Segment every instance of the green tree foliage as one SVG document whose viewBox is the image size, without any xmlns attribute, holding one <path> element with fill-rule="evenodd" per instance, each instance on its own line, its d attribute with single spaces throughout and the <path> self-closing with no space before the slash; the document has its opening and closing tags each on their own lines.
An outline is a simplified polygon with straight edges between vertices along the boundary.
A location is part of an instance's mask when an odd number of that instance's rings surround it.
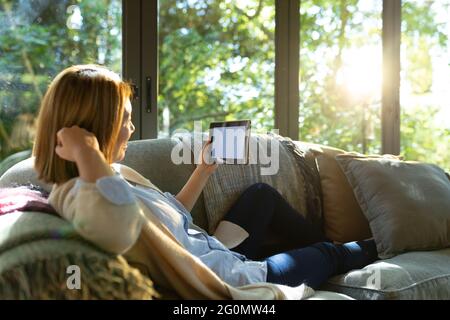
<svg viewBox="0 0 450 320">
<path fill-rule="evenodd" d="M 83 63 L 99 63 L 107 65 L 117 72 L 121 72 L 121 0 L 63 0 L 59 1 L 41 0 L 32 1 L 24 0 L 0 0 L 0 160 L 17 151 L 31 148 L 34 137 L 36 115 L 42 98 L 52 78 L 63 69 L 71 65 Z"/>
<path fill-rule="evenodd" d="M 275 0 L 160 0 L 159 27 L 159 131 L 168 134 L 179 128 L 192 129 L 194 120 L 210 121 L 249 118 L 256 129 L 269 130 L 273 128 L 274 115 L 275 45 Z M 121 0 L 0 0 L 0 160 L 12 153 L 31 148 L 36 116 L 40 101 L 51 79 L 63 68 L 77 63 L 97 63 L 104 64 L 116 71 L 121 72 Z M 345 0 L 302 0 L 300 16 L 300 139 L 367 153 L 379 153 L 381 148 L 380 116 L 381 92 L 359 96 L 337 81 L 343 68 L 353 64 L 347 53 L 369 47 L 379 53 L 378 63 L 367 56 L 367 64 L 381 63 L 381 1 Z M 436 23 L 437 10 L 430 10 L 433 0 L 410 1 L 404 0 L 402 10 L 402 72 L 405 80 L 419 98 L 429 95 L 433 87 L 433 56 L 436 48 L 447 48 L 447 23 Z M 407 159 L 434 162 L 449 168 L 449 129 L 438 125 L 435 119 L 440 114 L 431 102 L 402 109 L 402 152 Z"/>
<path fill-rule="evenodd" d="M 443 128 L 437 127 L 435 123 L 436 119 L 439 115 L 439 109 L 432 106 L 417 106 L 402 112 L 402 122 L 408 124 L 401 127 L 402 147 L 402 153 L 406 159 L 413 160 L 417 160 L 437 164 L 441 166 L 448 171 L 450 171 L 450 155 L 449 151 L 450 141 L 450 128 Z"/>
<path fill-rule="evenodd" d="M 192 130 L 194 120 L 202 120 L 205 124 L 213 120 L 229 120 L 239 118 L 250 118 L 254 127 L 267 130 L 273 128 L 275 50 L 274 45 L 275 11 L 274 0 L 230 1 L 201 0 L 196 1 L 164 0 L 160 2 L 159 31 L 159 57 L 160 61 L 159 96 L 159 129 L 169 135 L 178 128 Z M 164 110 L 169 111 L 169 128 L 164 127 Z"/>
<path fill-rule="evenodd" d="M 449 12 L 450 1 L 414 0 L 403 0 L 402 5 L 402 86 L 410 86 L 408 99 L 401 100 L 401 153 L 406 159 L 434 163 L 450 171 L 450 120 L 442 121 L 444 117 L 450 117 L 448 102 L 441 92 L 433 92 L 433 86 L 442 86 L 442 81 L 448 81 L 448 75 L 444 78 L 436 78 L 434 74 L 443 68 L 448 69 L 448 29 L 449 25 L 448 14 L 442 18 L 442 14 Z M 440 63 L 433 62 L 433 56 L 447 56 L 447 65 Z"/>
<path fill-rule="evenodd" d="M 380 24 L 381 20 L 381 3 L 375 4 L 371 10 L 361 10 L 358 0 L 342 0 L 338 1 L 316 0 L 301 1 L 300 21 L 300 139 L 333 146 L 347 150 L 365 152 L 378 153 L 380 148 L 379 130 L 380 116 L 380 92 L 375 93 L 375 97 L 358 97 L 354 94 L 353 89 L 344 87 L 336 81 L 339 73 L 343 69 L 345 56 L 351 49 L 355 50 L 368 46 L 381 49 L 381 28 Z M 368 60 L 367 65 L 373 64 L 378 62 Z M 370 22 L 368 26 L 361 21 Z M 366 77 L 373 77 L 368 73 Z"/>
<path fill-rule="evenodd" d="M 339 76 L 339 72 L 347 63 L 351 65 L 358 61 L 345 61 L 345 57 L 348 52 L 369 47 L 379 51 L 380 60 L 382 51 L 381 34 L 382 10 L 381 1 L 341 0 L 302 0 L 300 12 L 300 94 L 300 139 L 365 153 L 379 153 L 381 149 L 381 89 L 372 96 L 359 96 L 350 88 L 345 88 L 336 81 Z M 447 50 L 447 38 L 448 21 L 437 21 L 439 10 L 446 11 L 448 6 L 442 1 L 410 1 L 404 0 L 402 6 L 402 86 L 411 86 L 410 100 L 416 101 L 411 105 L 402 102 L 401 129 L 402 154 L 406 159 L 433 162 L 450 169 L 449 128 L 435 120 L 440 117 L 439 106 L 433 105 L 432 89 L 434 68 L 439 67 L 433 64 L 433 56 L 437 50 Z M 355 57 L 363 61 L 369 66 L 375 63 L 369 57 Z M 369 72 L 366 77 L 374 77 Z M 429 101 L 425 104 L 418 101 Z"/>
</svg>

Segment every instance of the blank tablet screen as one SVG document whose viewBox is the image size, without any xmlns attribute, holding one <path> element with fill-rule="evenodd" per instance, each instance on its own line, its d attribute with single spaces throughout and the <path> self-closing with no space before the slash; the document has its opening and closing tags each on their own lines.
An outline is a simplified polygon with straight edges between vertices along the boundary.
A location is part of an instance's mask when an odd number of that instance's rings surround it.
<svg viewBox="0 0 450 320">
<path fill-rule="evenodd" d="M 232 122 L 216 123 L 210 127 L 210 133 L 212 137 L 212 144 L 211 157 L 214 159 L 224 159 L 222 160 L 231 159 L 236 160 L 241 162 L 245 162 L 247 158 L 249 122 L 243 121 L 236 121 Z"/>
</svg>

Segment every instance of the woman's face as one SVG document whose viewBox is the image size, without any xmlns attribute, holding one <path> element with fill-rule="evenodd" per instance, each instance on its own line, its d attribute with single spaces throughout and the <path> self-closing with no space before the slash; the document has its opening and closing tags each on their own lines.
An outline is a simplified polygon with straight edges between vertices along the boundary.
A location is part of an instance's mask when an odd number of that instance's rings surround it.
<svg viewBox="0 0 450 320">
<path fill-rule="evenodd" d="M 114 154 L 114 162 L 118 162 L 124 159 L 127 147 L 127 144 L 132 134 L 136 130 L 131 120 L 132 105 L 129 99 L 126 100 L 124 113 L 123 120 L 116 144 Z"/>
</svg>

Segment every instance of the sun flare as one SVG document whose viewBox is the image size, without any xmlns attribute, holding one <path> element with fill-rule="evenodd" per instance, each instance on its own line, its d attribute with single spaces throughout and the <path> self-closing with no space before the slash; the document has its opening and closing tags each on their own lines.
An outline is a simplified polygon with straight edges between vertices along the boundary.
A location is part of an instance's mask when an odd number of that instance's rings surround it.
<svg viewBox="0 0 450 320">
<path fill-rule="evenodd" d="M 351 49 L 345 52 L 343 56 L 343 65 L 338 72 L 336 78 L 336 82 L 338 86 L 342 86 L 355 99 L 361 99 L 365 100 L 369 99 L 373 99 L 380 95 L 381 89 L 382 73 L 380 49 L 369 47 L 363 48 Z"/>
</svg>

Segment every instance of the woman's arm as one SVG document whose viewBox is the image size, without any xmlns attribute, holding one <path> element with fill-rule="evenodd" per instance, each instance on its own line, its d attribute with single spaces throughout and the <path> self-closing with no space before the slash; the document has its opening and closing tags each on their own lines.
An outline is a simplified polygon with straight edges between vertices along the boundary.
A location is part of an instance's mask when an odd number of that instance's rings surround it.
<svg viewBox="0 0 450 320">
<path fill-rule="evenodd" d="M 114 173 L 108 164 L 103 154 L 99 149 L 98 141 L 94 134 L 77 126 L 73 126 L 70 128 L 63 128 L 57 132 L 57 146 L 55 150 L 59 157 L 66 160 L 75 162 L 77 166 L 79 173 L 81 179 L 86 182 L 94 182 L 98 179 L 107 176 L 112 176 Z"/>
<path fill-rule="evenodd" d="M 72 223 L 76 231 L 83 237 L 106 251 L 116 254 L 122 254 L 134 245 L 141 232 L 144 216 L 137 200 L 124 179 L 120 176 L 115 175 L 102 154 L 98 149 L 98 141 L 94 135 L 85 130 L 75 126 L 70 128 L 65 128 L 57 133 L 58 145 L 55 150 L 61 158 L 76 162 L 81 179 L 74 179 L 53 188 L 49 198 L 49 202 L 61 216 Z"/>
<path fill-rule="evenodd" d="M 210 176 L 211 175 L 197 167 L 190 177 L 189 179 L 180 192 L 176 195 L 176 199 L 183 204 L 184 207 L 189 211 L 191 211 L 199 197 Z"/>
<path fill-rule="evenodd" d="M 127 183 L 120 176 L 112 176 L 99 179 L 97 183 L 87 183 L 79 179 L 73 179 L 61 185 L 54 187 L 49 197 L 49 202 L 62 217 L 70 222 L 79 235 L 106 251 L 115 254 L 122 254 L 129 250 L 136 242 L 141 232 L 145 218 L 140 205 L 128 189 Z M 108 185 L 112 188 L 114 192 L 108 192 Z"/>
<path fill-rule="evenodd" d="M 203 189 L 212 173 L 216 170 L 218 165 L 214 163 L 208 163 L 208 160 L 205 160 L 205 154 L 211 150 L 211 142 L 209 141 L 204 147 L 201 153 L 200 162 L 199 164 L 192 174 L 187 182 L 179 193 L 177 194 L 176 199 L 183 204 L 184 207 L 189 211 L 191 211 L 195 204 Z"/>
</svg>

